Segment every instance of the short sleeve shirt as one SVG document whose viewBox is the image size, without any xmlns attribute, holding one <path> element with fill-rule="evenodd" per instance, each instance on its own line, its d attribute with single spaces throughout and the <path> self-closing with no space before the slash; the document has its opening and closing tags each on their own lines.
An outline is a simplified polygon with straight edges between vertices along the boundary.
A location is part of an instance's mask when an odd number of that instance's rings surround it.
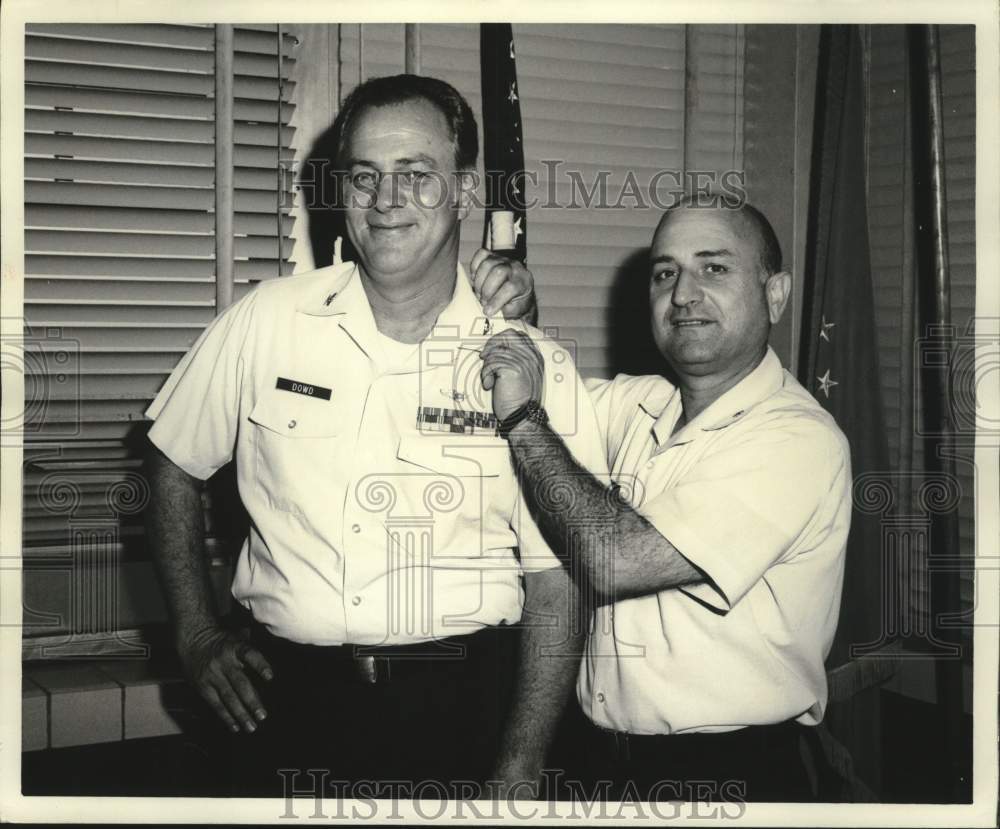
<svg viewBox="0 0 1000 829">
<path fill-rule="evenodd" d="M 354 263 L 264 283 L 214 321 L 180 363 L 146 413 L 155 420 L 149 437 L 178 467 L 203 480 L 235 457 L 239 491 L 252 523 L 236 567 L 232 594 L 274 633 L 293 641 L 317 644 L 403 644 L 472 632 L 486 626 L 518 622 L 522 610 L 521 574 L 560 566 L 557 558 L 541 536 L 519 491 L 507 443 L 497 433 L 490 395 L 481 387 L 479 350 L 496 331 L 517 326 L 533 337 L 546 358 L 545 407 L 579 463 L 599 474 L 605 471 L 593 407 L 567 351 L 531 328 L 484 315 L 460 267 L 453 297 L 428 338 L 410 348 L 389 346 L 378 332 Z"/>
<path fill-rule="evenodd" d="M 599 726 L 632 733 L 659 734 L 725 730 L 795 718 L 810 725 L 821 720 L 828 696 L 823 662 L 831 646 L 838 616 L 850 512 L 850 460 L 846 440 L 830 416 L 782 367 L 770 348 L 755 370 L 694 419 L 672 434 L 681 412 L 680 392 L 663 378 L 618 376 L 613 381 L 590 381 L 612 476 L 634 508 L 706 577 L 699 583 L 621 601 L 597 609 L 577 691 L 584 711 Z"/>
</svg>

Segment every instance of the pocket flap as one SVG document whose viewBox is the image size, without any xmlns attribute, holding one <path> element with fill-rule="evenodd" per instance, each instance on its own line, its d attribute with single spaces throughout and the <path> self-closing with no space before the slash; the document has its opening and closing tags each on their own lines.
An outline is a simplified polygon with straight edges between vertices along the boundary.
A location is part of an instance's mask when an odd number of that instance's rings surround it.
<svg viewBox="0 0 1000 829">
<path fill-rule="evenodd" d="M 458 477 L 476 477 L 499 476 L 511 471 L 509 452 L 506 442 L 501 439 L 491 440 L 459 439 L 427 435 L 401 436 L 397 454 L 397 458 L 431 471 Z"/>
<path fill-rule="evenodd" d="M 311 398 L 273 389 L 268 391 L 259 398 L 249 415 L 250 421 L 280 435 L 292 438 L 315 438 L 333 436 L 340 432 L 340 421 L 334 406 L 328 401 L 318 398 Z"/>
</svg>

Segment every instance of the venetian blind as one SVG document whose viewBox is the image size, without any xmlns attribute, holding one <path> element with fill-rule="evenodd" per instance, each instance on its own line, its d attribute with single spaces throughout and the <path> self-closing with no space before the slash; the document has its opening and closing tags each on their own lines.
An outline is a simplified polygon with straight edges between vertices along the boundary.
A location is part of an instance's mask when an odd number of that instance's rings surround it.
<svg viewBox="0 0 1000 829">
<path fill-rule="evenodd" d="M 945 175 L 947 190 L 947 227 L 948 231 L 952 322 L 956 326 L 957 344 L 952 366 L 966 364 L 975 349 L 975 191 L 976 178 L 975 165 L 975 28 L 971 26 L 941 26 L 942 95 L 944 104 Z M 960 555 L 972 557 L 975 553 L 975 492 L 974 440 L 976 418 L 975 405 L 976 391 L 972 372 L 953 372 L 956 383 L 952 391 L 953 410 L 958 434 L 955 450 L 956 467 L 962 492 L 959 509 Z M 970 566 L 962 572 L 962 606 L 970 615 L 963 620 L 965 634 L 971 637 L 971 613 L 977 602 L 974 573 Z"/>
<path fill-rule="evenodd" d="M 882 390 L 891 458 L 895 469 L 905 468 L 907 445 L 903 434 L 912 434 L 912 468 L 919 471 L 924 466 L 923 412 L 913 393 L 910 377 L 921 350 L 914 342 L 924 334 L 918 329 L 908 330 L 904 315 L 909 315 L 903 280 L 915 280 L 912 233 L 906 229 L 912 218 L 912 167 L 909 151 L 910 89 L 904 26 L 872 26 L 870 51 L 868 157 L 869 213 Z M 940 26 L 947 223 L 951 289 L 952 319 L 958 338 L 953 364 L 969 353 L 975 309 L 975 45 L 973 26 Z M 974 552 L 975 481 L 971 446 L 974 423 L 974 390 L 971 376 L 958 375 L 958 384 L 953 391 L 953 414 L 960 434 L 956 470 L 961 491 L 959 506 L 960 552 L 970 557 Z M 920 560 L 913 571 L 902 575 L 909 596 L 913 623 L 925 625 L 930 599 L 926 562 Z M 972 569 L 962 575 L 962 605 L 971 612 L 976 600 Z"/>
<path fill-rule="evenodd" d="M 25 348 L 28 419 L 25 429 L 24 544 L 28 558 L 62 553 L 80 537 L 73 529 L 90 524 L 102 527 L 100 544 L 114 546 L 127 558 L 142 553 L 139 507 L 146 487 L 139 476 L 145 429 L 142 414 L 170 371 L 215 314 L 214 117 L 214 28 L 201 25 L 27 25 L 25 47 Z M 234 31 L 235 297 L 239 298 L 257 282 L 289 271 L 291 217 L 279 215 L 279 157 L 291 156 L 294 84 L 287 79 L 294 62 L 294 40 L 283 38 L 281 74 L 278 67 L 279 44 L 276 26 L 242 25 Z"/>
</svg>

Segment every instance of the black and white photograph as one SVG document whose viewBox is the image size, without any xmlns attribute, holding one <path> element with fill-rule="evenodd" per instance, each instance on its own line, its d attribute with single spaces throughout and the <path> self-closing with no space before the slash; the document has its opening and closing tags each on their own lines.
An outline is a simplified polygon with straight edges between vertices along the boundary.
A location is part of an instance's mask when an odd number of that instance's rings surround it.
<svg viewBox="0 0 1000 829">
<path fill-rule="evenodd" d="M 998 663 L 1000 592 L 1000 186 L 1000 9 L 993 3 L 696 4 L 425 6 L 388 2 L 364 11 L 341 2 L 204 6 L 89 0 L 69 5 L 19 1 L 2 7 L 2 198 L 0 637 L 0 820 L 26 822 L 625 823 L 996 826 L 998 815 Z"/>
</svg>

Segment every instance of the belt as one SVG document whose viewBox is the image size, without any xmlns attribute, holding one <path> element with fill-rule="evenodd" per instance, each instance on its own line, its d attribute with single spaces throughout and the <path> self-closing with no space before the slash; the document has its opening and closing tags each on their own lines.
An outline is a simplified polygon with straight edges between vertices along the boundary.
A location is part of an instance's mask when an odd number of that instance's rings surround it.
<svg viewBox="0 0 1000 829">
<path fill-rule="evenodd" d="M 724 732 L 688 732 L 683 734 L 661 735 L 637 734 L 606 729 L 592 724 L 591 734 L 597 743 L 600 751 L 618 761 L 627 762 L 633 759 L 662 756 L 664 752 L 675 752 L 695 746 L 716 747 L 721 751 L 737 749 L 741 751 L 760 751 L 781 742 L 797 739 L 802 726 L 794 720 L 790 720 L 770 725 L 751 726 Z"/>
<path fill-rule="evenodd" d="M 485 628 L 474 633 L 406 645 L 371 646 L 350 644 L 326 646 L 296 643 L 273 634 L 257 621 L 250 623 L 250 640 L 268 659 L 273 659 L 280 665 L 304 672 L 318 671 L 349 681 L 372 685 L 402 681 L 408 678 L 433 672 L 440 674 L 476 670 L 503 656 L 503 645 L 517 629 L 505 626 Z"/>
</svg>

